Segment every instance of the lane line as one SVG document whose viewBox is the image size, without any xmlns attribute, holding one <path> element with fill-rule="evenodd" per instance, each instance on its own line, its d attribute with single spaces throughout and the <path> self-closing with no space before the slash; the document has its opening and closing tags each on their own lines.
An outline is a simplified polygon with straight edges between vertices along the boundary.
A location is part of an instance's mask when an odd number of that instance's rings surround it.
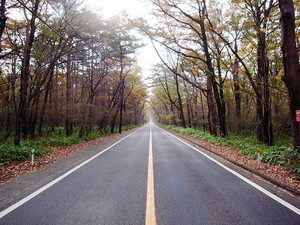
<svg viewBox="0 0 300 225">
<path fill-rule="evenodd" d="M 148 170 L 147 189 L 146 209 L 146 214 L 145 225 L 156 225 L 156 221 L 155 204 L 154 184 L 154 178 L 153 163 L 153 159 L 152 140 L 152 133 L 151 124 L 150 126 L 150 130 L 149 147 L 149 151 Z"/>
<path fill-rule="evenodd" d="M 9 207 L 1 212 L 0 213 L 0 219 L 11 212 L 24 204 L 30 200 L 46 190 L 63 179 L 77 170 L 91 161 L 104 153 L 113 147 L 127 138 L 132 135 L 141 130 L 144 126 L 126 136 L 110 146 L 105 149 L 99 153 L 80 164 L 62 175 L 57 178 L 39 189 L 21 200 Z"/>
<path fill-rule="evenodd" d="M 291 204 L 284 200 L 257 184 L 245 177 L 216 160 L 198 149 L 181 139 L 174 135 L 164 130 L 157 126 L 157 127 L 165 132 L 174 138 L 180 141 L 188 146 L 197 152 L 201 154 L 212 161 L 239 178 L 255 188 L 271 198 L 284 206 L 299 215 L 300 215 L 300 209 Z"/>
</svg>

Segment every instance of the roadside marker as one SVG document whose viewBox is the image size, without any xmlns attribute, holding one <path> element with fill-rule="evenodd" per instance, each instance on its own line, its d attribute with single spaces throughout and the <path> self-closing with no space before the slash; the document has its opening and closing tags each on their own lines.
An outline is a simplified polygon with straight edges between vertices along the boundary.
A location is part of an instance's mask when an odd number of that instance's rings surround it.
<svg viewBox="0 0 300 225">
<path fill-rule="evenodd" d="M 261 162 L 262 158 L 260 152 L 261 152 L 261 148 L 258 148 L 256 149 L 258 154 L 257 159 L 258 165 L 258 169 L 261 169 Z"/>
<path fill-rule="evenodd" d="M 31 152 L 31 165 L 34 166 L 35 150 L 36 149 L 32 149 Z"/>
</svg>

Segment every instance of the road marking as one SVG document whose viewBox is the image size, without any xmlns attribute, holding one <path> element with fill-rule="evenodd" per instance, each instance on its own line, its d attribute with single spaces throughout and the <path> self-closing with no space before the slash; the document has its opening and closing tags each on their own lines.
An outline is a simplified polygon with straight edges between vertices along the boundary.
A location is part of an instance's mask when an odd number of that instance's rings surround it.
<svg viewBox="0 0 300 225">
<path fill-rule="evenodd" d="M 94 156 L 85 161 L 79 165 L 70 170 L 44 186 L 39 189 L 28 196 L 19 201 L 13 205 L 9 207 L 1 212 L 0 213 L 0 219 L 14 210 L 21 206 L 28 201 L 35 197 L 63 179 L 77 170 L 94 159 L 101 155 L 116 145 L 124 140 L 130 136 L 134 134 L 143 128 L 144 127 L 142 127 L 137 130 L 131 133 L 118 141 L 102 151 Z"/>
<path fill-rule="evenodd" d="M 204 156 L 209 159 L 223 168 L 236 176 L 255 188 L 271 198 L 289 209 L 299 215 L 300 215 L 300 209 L 296 207 L 284 200 L 270 192 L 264 188 L 260 186 L 252 181 L 233 170 L 206 154 L 202 152 L 198 149 L 186 142 L 174 135 L 162 129 L 165 132 L 171 136 L 185 144 L 191 148 Z"/>
<path fill-rule="evenodd" d="M 150 131 L 149 150 L 148 170 L 147 189 L 146 209 L 146 214 L 145 225 L 156 225 L 156 221 L 155 204 L 154 183 L 154 179 L 153 164 L 153 159 L 152 140 L 152 133 L 151 124 L 150 126 Z"/>
</svg>

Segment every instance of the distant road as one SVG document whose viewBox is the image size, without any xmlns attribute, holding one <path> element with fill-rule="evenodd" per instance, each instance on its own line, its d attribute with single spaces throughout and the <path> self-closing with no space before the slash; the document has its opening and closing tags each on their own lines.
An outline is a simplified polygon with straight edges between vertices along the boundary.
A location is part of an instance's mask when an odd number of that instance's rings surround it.
<svg viewBox="0 0 300 225">
<path fill-rule="evenodd" d="M 97 155 L 87 162 L 81 165 L 24 199 L 0 213 L 0 225 L 90 225 L 94 224 L 121 225 L 156 225 L 208 225 L 212 224 L 217 225 L 245 225 L 249 224 L 274 225 L 300 225 L 300 200 L 280 192 L 280 198 L 265 189 L 271 185 L 263 184 L 264 188 L 249 180 L 244 176 L 252 177 L 241 170 L 243 176 L 236 172 L 235 166 L 225 162 L 220 162 L 208 156 L 152 124 L 148 124 Z"/>
</svg>

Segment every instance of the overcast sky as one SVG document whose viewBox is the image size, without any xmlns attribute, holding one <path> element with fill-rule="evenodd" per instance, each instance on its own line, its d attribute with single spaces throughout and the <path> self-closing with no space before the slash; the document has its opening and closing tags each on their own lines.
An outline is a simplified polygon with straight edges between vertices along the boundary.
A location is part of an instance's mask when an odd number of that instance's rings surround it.
<svg viewBox="0 0 300 225">
<path fill-rule="evenodd" d="M 90 6 L 94 9 L 102 9 L 101 14 L 106 17 L 110 17 L 111 16 L 116 15 L 124 10 L 126 10 L 130 15 L 137 16 L 143 16 L 149 13 L 147 10 L 148 9 L 147 4 L 145 0 L 85 0 L 86 4 L 86 5 Z"/>
<path fill-rule="evenodd" d="M 95 11 L 99 10 L 100 14 L 107 18 L 118 14 L 123 11 L 127 11 L 130 16 L 135 17 L 141 17 L 146 18 L 150 17 L 150 11 L 149 0 L 85 0 L 85 4 Z M 149 40 L 144 39 L 143 42 L 148 45 L 139 50 L 140 53 L 138 57 L 137 56 L 139 66 L 142 67 L 143 73 L 144 78 L 148 77 L 153 64 L 160 62 L 158 57 Z"/>
</svg>

